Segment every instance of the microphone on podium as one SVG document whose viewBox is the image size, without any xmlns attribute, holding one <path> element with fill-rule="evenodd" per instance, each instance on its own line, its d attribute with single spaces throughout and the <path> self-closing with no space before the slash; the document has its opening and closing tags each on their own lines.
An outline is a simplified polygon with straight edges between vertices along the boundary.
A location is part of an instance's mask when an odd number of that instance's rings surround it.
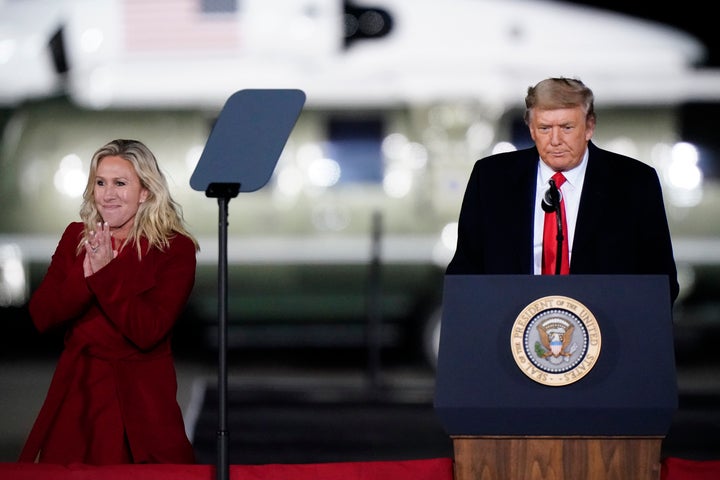
<svg viewBox="0 0 720 480">
<path fill-rule="evenodd" d="M 541 205 L 543 210 L 548 213 L 551 213 L 555 211 L 559 211 L 560 204 L 562 197 L 562 192 L 558 189 L 554 180 L 550 178 L 549 182 L 550 186 L 544 195 Z"/>
</svg>

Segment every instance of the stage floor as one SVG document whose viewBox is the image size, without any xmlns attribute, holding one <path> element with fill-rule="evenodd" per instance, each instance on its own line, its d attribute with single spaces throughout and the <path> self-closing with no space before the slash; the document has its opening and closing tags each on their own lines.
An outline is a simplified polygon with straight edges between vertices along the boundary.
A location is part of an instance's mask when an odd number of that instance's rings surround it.
<svg viewBox="0 0 720 480">
<path fill-rule="evenodd" d="M 452 456 L 452 446 L 433 412 L 434 378 L 431 368 L 394 361 L 373 372 L 368 372 L 361 357 L 353 361 L 337 359 L 293 357 L 294 353 L 265 353 L 251 357 L 233 358 L 228 362 L 228 394 L 227 403 L 230 463 L 235 464 L 296 463 L 389 460 L 408 460 Z M 680 407 L 663 445 L 663 455 L 690 459 L 720 460 L 720 370 L 717 365 L 703 364 L 679 369 Z M 54 367 L 53 358 L 0 358 L 0 462 L 15 461 L 42 401 Z M 178 398 L 185 415 L 188 432 L 201 463 L 214 464 L 217 459 L 217 440 L 219 400 L 217 394 L 218 369 L 214 358 L 178 355 L 177 364 L 179 387 Z"/>
</svg>

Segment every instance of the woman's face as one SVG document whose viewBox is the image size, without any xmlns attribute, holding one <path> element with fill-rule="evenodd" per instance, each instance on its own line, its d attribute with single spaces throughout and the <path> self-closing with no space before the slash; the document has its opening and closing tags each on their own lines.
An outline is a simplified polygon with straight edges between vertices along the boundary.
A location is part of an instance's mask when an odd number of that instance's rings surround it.
<svg viewBox="0 0 720 480">
<path fill-rule="evenodd" d="M 108 223 L 113 236 L 122 239 L 127 237 L 134 223 L 135 217 L 141 203 L 145 201 L 148 195 L 148 190 L 142 186 L 138 176 L 130 162 L 118 156 L 106 156 L 99 161 L 94 182 L 94 196 L 96 207 L 104 221 Z"/>
</svg>

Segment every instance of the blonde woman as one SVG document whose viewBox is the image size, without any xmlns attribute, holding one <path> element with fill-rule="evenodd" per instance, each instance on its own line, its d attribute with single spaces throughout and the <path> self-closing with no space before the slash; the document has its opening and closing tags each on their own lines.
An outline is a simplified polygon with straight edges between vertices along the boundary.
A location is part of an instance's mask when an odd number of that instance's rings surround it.
<svg viewBox="0 0 720 480">
<path fill-rule="evenodd" d="M 132 463 L 195 463 L 194 451 L 186 435 L 181 411 L 176 399 L 177 382 L 171 347 L 172 329 L 185 305 L 194 283 L 198 242 L 185 228 L 181 208 L 173 199 L 153 153 L 140 141 L 117 139 L 103 146 L 93 156 L 80 211 L 81 222 L 71 222 L 62 235 L 45 277 L 31 298 L 29 308 L 33 323 L 40 332 L 58 328 L 64 329 L 64 346 L 45 400 L 20 456 L 20 461 L 63 464 L 78 463 L 98 465 Z"/>
</svg>

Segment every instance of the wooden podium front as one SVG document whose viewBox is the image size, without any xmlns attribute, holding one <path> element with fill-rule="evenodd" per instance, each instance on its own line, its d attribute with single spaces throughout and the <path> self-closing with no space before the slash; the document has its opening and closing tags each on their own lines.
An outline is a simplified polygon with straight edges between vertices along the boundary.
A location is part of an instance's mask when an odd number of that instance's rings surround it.
<svg viewBox="0 0 720 480">
<path fill-rule="evenodd" d="M 452 440 L 454 449 L 454 480 L 660 480 L 661 471 L 661 446 L 678 405 L 668 279 L 660 275 L 577 275 L 555 276 L 509 275 L 449 275 L 445 277 L 443 312 L 434 405 L 436 414 Z"/>
<path fill-rule="evenodd" d="M 453 436 L 454 456 L 454 480 L 485 480 L 508 479 L 539 480 L 659 480 L 661 472 L 660 454 L 662 437 L 518 437 L 498 436 L 492 437 L 470 436 Z"/>
</svg>

